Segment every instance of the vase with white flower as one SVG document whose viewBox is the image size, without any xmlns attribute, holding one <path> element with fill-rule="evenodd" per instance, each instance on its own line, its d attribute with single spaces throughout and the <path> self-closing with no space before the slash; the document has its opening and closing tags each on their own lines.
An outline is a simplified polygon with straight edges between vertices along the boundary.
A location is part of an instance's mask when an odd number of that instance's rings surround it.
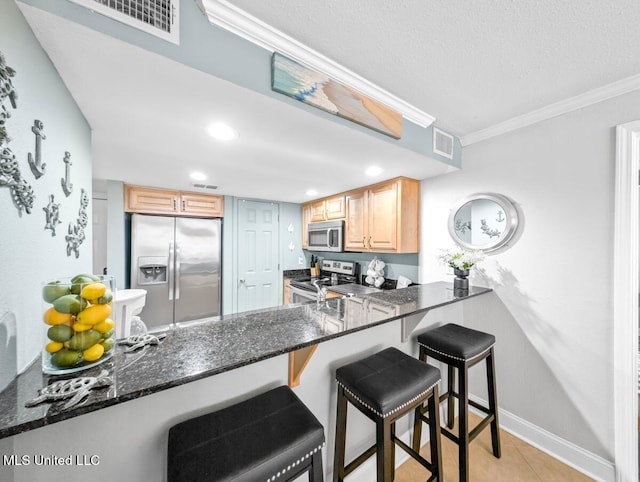
<svg viewBox="0 0 640 482">
<path fill-rule="evenodd" d="M 453 268 L 455 277 L 454 280 L 454 290 L 468 290 L 469 285 L 468 278 L 471 268 L 484 259 L 484 255 L 482 251 L 471 251 L 460 248 L 455 250 L 445 250 L 440 256 L 440 260 L 446 265 Z"/>
</svg>

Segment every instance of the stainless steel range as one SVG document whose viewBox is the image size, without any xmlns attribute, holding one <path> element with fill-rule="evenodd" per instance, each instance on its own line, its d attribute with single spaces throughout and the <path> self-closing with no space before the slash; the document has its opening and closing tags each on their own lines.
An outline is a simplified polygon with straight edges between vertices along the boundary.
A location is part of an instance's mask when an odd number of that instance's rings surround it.
<svg viewBox="0 0 640 482">
<path fill-rule="evenodd" d="M 291 280 L 290 285 L 290 303 L 299 303 L 317 300 L 317 291 L 316 284 L 321 288 L 325 287 L 344 296 L 352 296 L 355 294 L 364 294 L 381 291 L 375 288 L 366 287 L 359 284 L 359 267 L 358 263 L 354 262 L 330 260 L 322 260 L 320 275 L 317 278 L 313 277 Z"/>
</svg>

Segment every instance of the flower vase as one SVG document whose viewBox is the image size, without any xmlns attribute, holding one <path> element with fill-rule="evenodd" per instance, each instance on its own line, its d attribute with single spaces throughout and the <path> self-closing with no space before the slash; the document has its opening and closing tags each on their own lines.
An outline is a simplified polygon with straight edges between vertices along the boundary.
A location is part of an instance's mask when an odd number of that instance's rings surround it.
<svg viewBox="0 0 640 482">
<path fill-rule="evenodd" d="M 468 290 L 469 286 L 469 281 L 467 278 L 469 275 L 469 269 L 463 270 L 458 269 L 454 269 L 454 276 L 455 274 L 454 283 L 454 290 Z"/>
</svg>

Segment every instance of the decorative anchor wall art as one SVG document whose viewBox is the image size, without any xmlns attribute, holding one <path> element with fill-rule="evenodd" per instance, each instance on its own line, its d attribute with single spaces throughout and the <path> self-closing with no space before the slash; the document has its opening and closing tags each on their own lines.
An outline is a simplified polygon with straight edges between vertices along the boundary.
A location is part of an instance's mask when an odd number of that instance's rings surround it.
<svg viewBox="0 0 640 482">
<path fill-rule="evenodd" d="M 56 237 L 56 228 L 57 224 L 61 224 L 59 217 L 60 213 L 59 211 L 60 203 L 55 203 L 53 194 L 49 196 L 50 201 L 46 207 L 43 207 L 46 217 L 46 223 L 44 229 L 47 230 L 51 230 L 51 235 Z"/>
<path fill-rule="evenodd" d="M 67 198 L 71 194 L 73 189 L 73 185 L 70 180 L 70 167 L 72 164 L 70 158 L 71 154 L 67 151 L 64 156 L 63 160 L 65 164 L 65 178 L 61 178 L 62 188 Z"/>
<path fill-rule="evenodd" d="M 35 156 L 28 152 L 28 162 L 32 172 L 36 179 L 40 178 L 45 172 L 46 164 L 41 162 L 41 141 L 46 139 L 46 137 L 42 132 L 44 125 L 42 121 L 38 120 L 34 120 L 34 124 L 31 128 L 36 137 L 35 144 Z"/>
<path fill-rule="evenodd" d="M 12 84 L 12 79 L 16 73 L 13 69 L 6 64 L 3 54 L 0 51 L 0 186 L 6 186 L 10 189 L 11 197 L 20 214 L 23 210 L 30 215 L 33 205 L 35 196 L 32 188 L 28 182 L 23 178 L 14 155 L 8 145 L 11 139 L 8 135 L 6 127 L 6 121 L 11 117 L 10 113 L 4 103 L 7 98 L 14 110 L 17 108 L 17 92 Z"/>
<path fill-rule="evenodd" d="M 81 188 L 80 207 L 78 214 L 78 218 L 74 226 L 73 223 L 69 223 L 68 233 L 65 237 L 67 244 L 67 256 L 71 256 L 71 252 L 75 253 L 75 257 L 79 259 L 79 248 L 85 239 L 84 229 L 88 224 L 88 218 L 87 209 L 89 202 L 89 198 L 85 190 Z"/>
</svg>

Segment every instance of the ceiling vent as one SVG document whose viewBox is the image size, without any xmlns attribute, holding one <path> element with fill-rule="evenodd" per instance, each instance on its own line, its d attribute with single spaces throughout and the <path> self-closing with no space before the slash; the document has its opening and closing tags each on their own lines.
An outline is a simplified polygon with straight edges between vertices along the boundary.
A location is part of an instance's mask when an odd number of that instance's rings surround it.
<svg viewBox="0 0 640 482">
<path fill-rule="evenodd" d="M 96 12 L 128 25 L 166 40 L 175 44 L 179 44 L 179 0 L 70 0 L 76 3 Z"/>
<path fill-rule="evenodd" d="M 218 189 L 218 186 L 214 185 L 209 185 L 197 183 L 193 183 L 192 185 L 196 188 L 209 189 L 213 190 Z"/>
<path fill-rule="evenodd" d="M 453 149 L 454 139 L 452 135 L 446 133 L 439 129 L 434 126 L 433 131 L 433 152 L 449 159 L 453 159 Z"/>
</svg>

